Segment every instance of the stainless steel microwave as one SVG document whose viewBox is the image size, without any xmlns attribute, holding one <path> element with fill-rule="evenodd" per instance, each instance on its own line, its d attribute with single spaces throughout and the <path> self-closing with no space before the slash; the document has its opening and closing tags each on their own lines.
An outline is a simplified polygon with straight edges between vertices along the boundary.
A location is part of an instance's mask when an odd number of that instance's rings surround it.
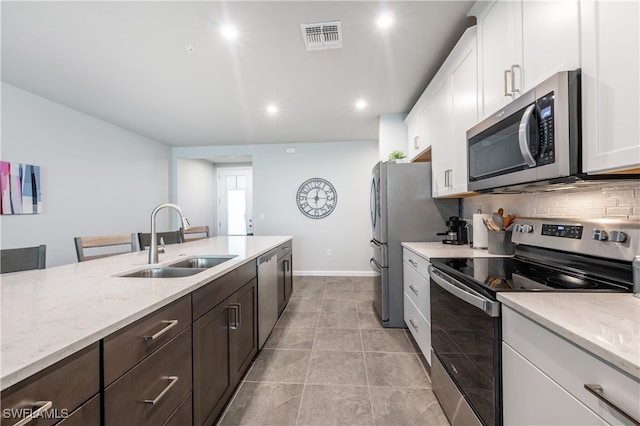
<svg viewBox="0 0 640 426">
<path fill-rule="evenodd" d="M 513 101 L 496 113 L 477 124 L 467 132 L 468 165 L 468 186 L 470 190 L 482 192 L 489 191 L 499 188 L 538 182 L 560 182 L 564 179 L 579 175 L 581 171 L 580 70 L 559 72 Z"/>
</svg>

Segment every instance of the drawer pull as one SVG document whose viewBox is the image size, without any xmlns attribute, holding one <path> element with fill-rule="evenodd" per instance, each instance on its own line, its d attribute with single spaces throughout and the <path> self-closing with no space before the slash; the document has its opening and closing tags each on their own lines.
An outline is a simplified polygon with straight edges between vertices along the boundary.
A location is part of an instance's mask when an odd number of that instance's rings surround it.
<svg viewBox="0 0 640 426">
<path fill-rule="evenodd" d="M 148 399 L 144 400 L 144 403 L 151 404 L 153 405 L 159 402 L 170 389 L 172 387 L 173 387 L 178 380 L 178 376 L 169 376 L 167 377 L 163 377 L 164 380 L 169 380 L 170 382 L 155 399 Z"/>
<path fill-rule="evenodd" d="M 413 266 L 417 268 L 418 265 L 416 261 L 410 258 L 409 260 L 408 258 L 408 262 Z"/>
<path fill-rule="evenodd" d="M 233 321 L 231 321 L 230 329 L 237 329 L 241 324 L 241 304 L 235 303 L 234 303 L 229 306 L 230 311 L 233 311 L 233 315 L 234 315 Z"/>
<path fill-rule="evenodd" d="M 599 399 L 621 414 L 628 419 L 632 421 L 635 425 L 640 425 L 640 420 L 636 418 L 630 414 L 626 412 L 615 403 L 607 398 L 604 394 L 604 391 L 601 385 L 595 384 L 585 384 L 584 388 L 594 395 Z"/>
<path fill-rule="evenodd" d="M 419 291 L 418 290 L 412 283 L 410 286 L 409 284 L 409 288 L 413 291 L 416 296 L 418 296 Z"/>
<path fill-rule="evenodd" d="M 410 322 L 413 327 L 417 332 L 419 328 L 417 324 L 414 319 L 410 319 Z"/>
<path fill-rule="evenodd" d="M 148 335 L 144 336 L 144 340 L 154 340 L 158 338 L 168 331 L 176 325 L 178 324 L 178 320 L 164 320 L 161 322 L 168 325 L 156 333 L 152 335 Z"/>
<path fill-rule="evenodd" d="M 52 401 L 39 401 L 33 404 L 40 407 L 34 411 L 33 411 L 27 416 L 23 419 L 14 424 L 13 426 L 23 426 L 29 423 L 33 420 L 40 417 L 41 414 L 52 407 Z"/>
</svg>

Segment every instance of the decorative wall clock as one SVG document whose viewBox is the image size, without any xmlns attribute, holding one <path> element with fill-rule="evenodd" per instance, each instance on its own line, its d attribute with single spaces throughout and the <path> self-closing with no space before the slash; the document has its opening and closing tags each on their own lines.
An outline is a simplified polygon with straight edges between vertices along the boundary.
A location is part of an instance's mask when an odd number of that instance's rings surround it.
<svg viewBox="0 0 640 426">
<path fill-rule="evenodd" d="M 326 180 L 321 178 L 311 178 L 302 183 L 297 192 L 296 200 L 299 210 L 306 216 L 312 219 L 321 219 L 326 217 L 333 212 L 337 203 L 337 193 L 334 186 Z"/>
</svg>

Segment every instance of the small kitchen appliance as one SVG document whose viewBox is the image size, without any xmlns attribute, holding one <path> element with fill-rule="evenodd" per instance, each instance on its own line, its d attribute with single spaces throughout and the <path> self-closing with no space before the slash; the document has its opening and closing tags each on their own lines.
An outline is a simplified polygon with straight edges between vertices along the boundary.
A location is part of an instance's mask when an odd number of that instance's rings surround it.
<svg viewBox="0 0 640 426">
<path fill-rule="evenodd" d="M 571 219 L 523 218 L 515 219 L 513 235 L 515 257 L 459 258 L 432 259 L 430 297 L 432 341 L 432 376 L 433 390 L 452 424 L 502 425 L 501 339 L 501 308 L 497 296 L 498 292 L 588 292 L 599 293 L 622 292 L 631 293 L 633 288 L 632 260 L 640 250 L 640 222 L 631 220 L 595 219 L 585 220 Z"/>
<path fill-rule="evenodd" d="M 461 220 L 456 216 L 452 216 L 446 221 L 446 225 L 448 229 L 447 232 L 436 234 L 446 236 L 446 238 L 442 240 L 443 244 L 457 245 L 461 245 L 468 244 L 467 222 L 465 220 Z"/>
</svg>

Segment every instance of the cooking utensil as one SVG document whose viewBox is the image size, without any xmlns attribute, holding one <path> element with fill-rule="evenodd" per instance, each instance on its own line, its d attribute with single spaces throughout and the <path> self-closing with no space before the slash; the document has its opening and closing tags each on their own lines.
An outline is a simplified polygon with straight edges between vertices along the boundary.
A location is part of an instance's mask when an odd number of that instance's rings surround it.
<svg viewBox="0 0 640 426">
<path fill-rule="evenodd" d="M 504 218 L 498 213 L 493 213 L 491 217 L 491 219 L 493 223 L 496 227 L 498 231 L 503 229 L 502 228 Z"/>
<path fill-rule="evenodd" d="M 515 219 L 515 215 L 508 215 L 504 218 L 502 226 L 504 230 L 505 229 L 511 225 Z"/>
<path fill-rule="evenodd" d="M 504 209 L 503 208 L 499 208 L 497 211 L 497 213 L 501 216 L 503 216 L 504 212 Z"/>
<path fill-rule="evenodd" d="M 484 222 L 486 226 L 489 231 L 500 231 L 500 227 L 499 229 L 498 226 L 496 226 L 491 218 L 487 218 Z"/>
</svg>

